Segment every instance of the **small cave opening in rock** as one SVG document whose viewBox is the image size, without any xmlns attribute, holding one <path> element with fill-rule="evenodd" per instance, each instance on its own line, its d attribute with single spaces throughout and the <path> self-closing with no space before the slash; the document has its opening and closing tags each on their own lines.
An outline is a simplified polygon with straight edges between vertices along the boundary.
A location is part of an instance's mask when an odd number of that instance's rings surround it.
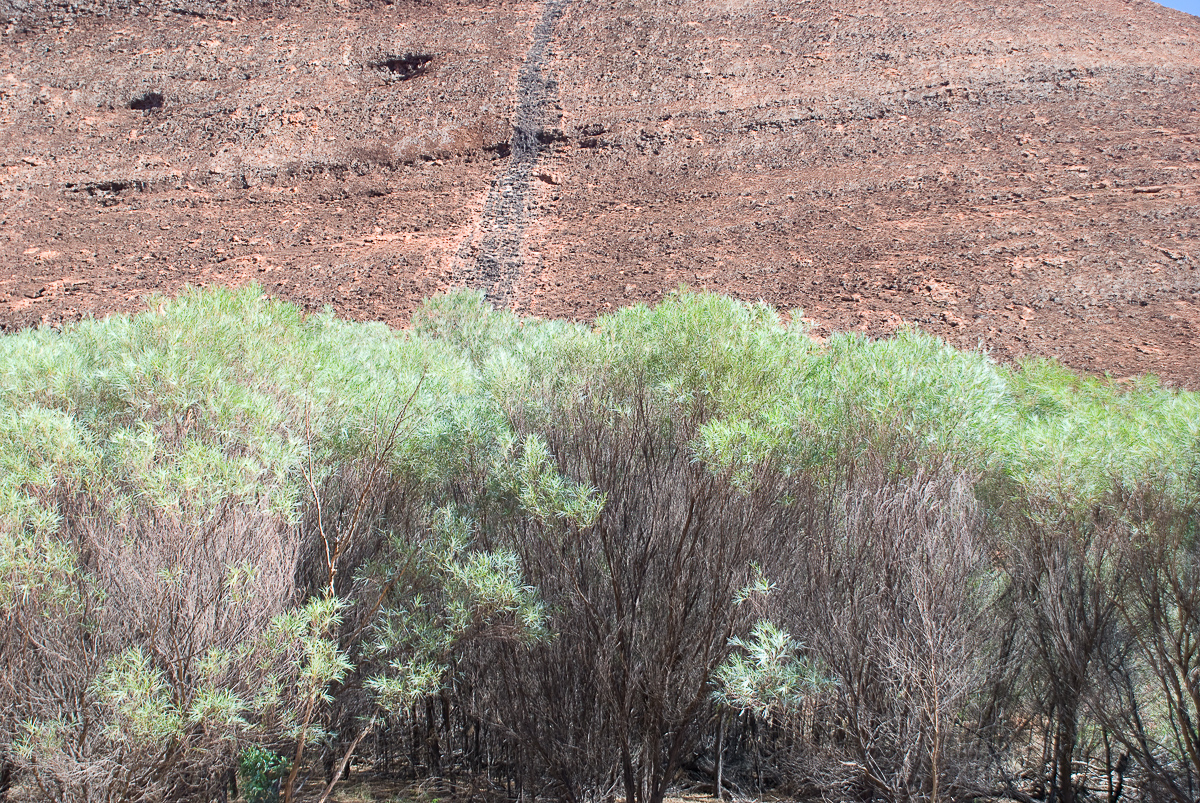
<svg viewBox="0 0 1200 803">
<path fill-rule="evenodd" d="M 129 101 L 128 107 L 133 110 L 146 111 L 150 111 L 162 108 L 164 104 L 164 96 L 160 93 L 156 91 L 151 91 Z"/>
<path fill-rule="evenodd" d="M 425 73 L 433 60 L 433 55 L 425 53 L 412 53 L 401 56 L 389 56 L 370 65 L 374 69 L 384 70 L 397 80 L 403 81 L 412 79 Z"/>
</svg>

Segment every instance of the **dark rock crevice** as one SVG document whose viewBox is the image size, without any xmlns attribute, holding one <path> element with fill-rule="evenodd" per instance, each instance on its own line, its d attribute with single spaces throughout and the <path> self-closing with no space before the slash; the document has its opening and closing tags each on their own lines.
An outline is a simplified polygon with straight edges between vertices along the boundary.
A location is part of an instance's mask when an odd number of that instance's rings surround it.
<svg viewBox="0 0 1200 803">
<path fill-rule="evenodd" d="M 544 4 L 541 18 L 533 31 L 532 42 L 517 82 L 517 99 L 510 142 L 507 148 L 508 163 L 494 182 L 485 203 L 477 235 L 463 244 L 456 255 L 460 273 L 455 277 L 458 283 L 484 290 L 490 302 L 502 307 L 508 305 L 514 287 L 525 267 L 522 252 L 522 242 L 527 223 L 529 193 L 535 167 L 543 150 L 565 139 L 560 129 L 546 127 L 546 112 L 558 83 L 545 76 L 546 56 L 557 24 L 567 10 L 571 0 L 549 0 Z"/>
</svg>

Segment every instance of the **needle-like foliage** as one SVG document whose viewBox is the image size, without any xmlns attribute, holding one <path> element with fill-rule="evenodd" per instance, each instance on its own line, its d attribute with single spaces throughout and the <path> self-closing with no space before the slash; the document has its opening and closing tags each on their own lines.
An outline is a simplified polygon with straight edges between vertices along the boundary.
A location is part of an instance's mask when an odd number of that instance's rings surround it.
<svg viewBox="0 0 1200 803">
<path fill-rule="evenodd" d="M 323 769 L 330 789 L 374 734 L 378 761 L 404 741 L 409 774 L 485 778 L 512 793 L 659 803 L 683 771 L 721 784 L 775 786 L 895 800 L 1039 793 L 1023 777 L 1070 801 L 1100 784 L 1192 800 L 1200 778 L 1196 561 L 1200 488 L 1200 400 L 1146 378 L 1129 384 L 1081 376 L 1042 360 L 1006 367 L 909 329 L 883 341 L 842 334 L 820 343 L 768 307 L 681 289 L 654 307 L 631 306 L 586 325 L 516 317 L 468 291 L 430 299 L 404 331 L 304 314 L 249 287 L 152 300 L 149 312 L 0 337 L 0 782 L 27 796 L 72 801 L 213 799 L 240 761 L 290 800 Z"/>
</svg>

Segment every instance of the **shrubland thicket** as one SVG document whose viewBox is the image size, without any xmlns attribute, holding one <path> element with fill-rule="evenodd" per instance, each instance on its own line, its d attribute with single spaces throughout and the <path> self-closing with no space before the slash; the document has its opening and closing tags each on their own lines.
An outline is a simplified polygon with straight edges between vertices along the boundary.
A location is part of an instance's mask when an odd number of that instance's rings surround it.
<svg viewBox="0 0 1200 803">
<path fill-rule="evenodd" d="M 23 332 L 0 339 L 0 780 L 11 799 L 81 801 L 205 801 L 226 798 L 232 780 L 246 799 L 322 799 L 351 768 L 426 780 L 448 797 L 657 802 L 676 785 L 845 800 L 1196 800 L 1200 792 L 1200 402 L 1149 380 L 1119 385 L 1034 361 L 1011 369 L 913 332 L 880 342 L 845 334 L 820 344 L 767 308 L 681 290 L 654 308 L 630 307 L 586 325 L 518 318 L 467 292 L 429 300 L 406 333 L 302 313 L 250 290 L 189 293 L 143 314 Z"/>
</svg>

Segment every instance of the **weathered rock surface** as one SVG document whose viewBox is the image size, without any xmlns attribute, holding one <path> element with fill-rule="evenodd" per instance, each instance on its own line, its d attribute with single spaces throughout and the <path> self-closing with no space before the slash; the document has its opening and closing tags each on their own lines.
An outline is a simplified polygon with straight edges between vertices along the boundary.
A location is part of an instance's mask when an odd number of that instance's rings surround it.
<svg viewBox="0 0 1200 803">
<path fill-rule="evenodd" d="M 1175 384 L 1200 388 L 1200 21 L 1143 0 L 1006 0 L 972 3 L 924 0 L 566 0 L 373 4 L 204 2 L 56 5 L 10 0 L 0 48 L 0 324 L 7 329 L 143 307 L 146 295 L 192 284 L 258 282 L 271 293 L 306 306 L 401 325 L 420 298 L 460 283 L 482 287 L 500 304 L 535 314 L 585 319 L 622 304 L 654 299 L 682 283 L 803 310 L 820 334 L 852 328 L 881 336 L 906 323 L 1005 358 L 1038 353 L 1115 377 L 1153 370 Z"/>
</svg>

